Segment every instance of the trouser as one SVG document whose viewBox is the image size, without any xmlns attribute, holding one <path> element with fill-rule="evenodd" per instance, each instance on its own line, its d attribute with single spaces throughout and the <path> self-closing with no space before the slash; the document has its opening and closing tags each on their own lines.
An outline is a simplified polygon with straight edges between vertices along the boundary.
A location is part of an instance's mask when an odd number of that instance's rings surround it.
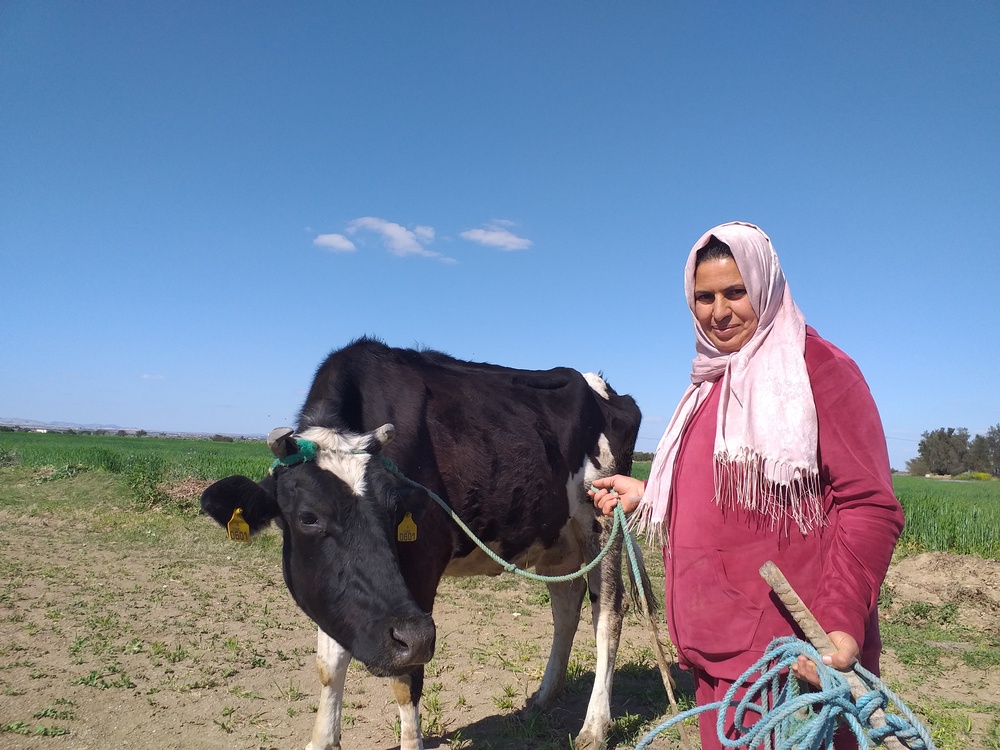
<svg viewBox="0 0 1000 750">
<path fill-rule="evenodd" d="M 693 669 L 696 702 L 699 706 L 722 701 L 734 682 L 714 677 L 699 669 Z M 698 715 L 702 750 L 726 750 L 719 739 L 717 725 L 718 717 L 715 711 L 706 711 Z M 858 750 L 858 742 L 847 726 L 838 729 L 834 741 L 835 750 Z M 729 708 L 726 713 L 724 726 L 726 739 L 734 740 L 740 736 L 734 726 L 734 709 Z M 745 726 L 751 726 L 761 717 L 757 713 L 748 711 L 744 715 L 742 720 Z M 746 692 L 745 687 L 737 690 L 734 699 L 738 702 Z"/>
</svg>

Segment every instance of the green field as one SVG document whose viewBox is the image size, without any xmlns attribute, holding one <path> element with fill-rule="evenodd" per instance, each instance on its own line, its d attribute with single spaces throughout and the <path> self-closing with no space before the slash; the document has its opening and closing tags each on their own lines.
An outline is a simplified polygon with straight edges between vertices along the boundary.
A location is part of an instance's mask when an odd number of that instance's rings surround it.
<svg viewBox="0 0 1000 750">
<path fill-rule="evenodd" d="M 973 554 L 987 558 L 1000 558 L 1000 481 L 951 481 L 898 475 L 893 478 L 895 491 L 904 509 L 906 525 L 900 540 L 900 547 L 907 549 Z"/>
<path fill-rule="evenodd" d="M 1000 481 L 952 481 L 902 475 L 894 475 L 893 480 L 894 490 L 904 510 L 906 524 L 899 543 L 902 552 L 932 551 L 971 554 L 986 558 L 1000 558 Z M 651 462 L 635 462 L 632 475 L 646 480 L 649 475 Z"/>
<path fill-rule="evenodd" d="M 121 473 L 131 464 L 140 464 L 160 473 L 165 480 L 192 477 L 199 479 L 216 479 L 235 474 L 264 475 L 273 459 L 263 442 L 217 442 L 207 439 L 191 439 L 55 433 L 20 433 L 0 432 L 0 462 L 15 460 L 25 466 L 50 466 L 58 468 L 75 465 Z"/>
<path fill-rule="evenodd" d="M 84 738 L 125 723 L 109 720 L 107 710 L 141 713 L 161 732 L 174 732 L 194 712 L 187 736 L 207 737 L 205 746 L 292 747 L 308 733 L 315 707 L 311 680 L 312 630 L 287 594 L 281 579 L 281 533 L 269 528 L 245 546 L 230 542 L 217 525 L 198 515 L 199 484 L 237 472 L 260 478 L 273 460 L 264 442 L 227 443 L 209 440 L 0 432 L 0 706 L 0 746 L 40 748 L 38 735 Z M 1000 482 L 947 482 L 896 476 L 896 488 L 909 523 L 893 565 L 954 570 L 941 599 L 921 587 L 887 587 L 880 599 L 883 640 L 891 661 L 891 686 L 921 718 L 941 750 L 1000 750 L 1000 699 L 994 688 L 1000 657 L 993 604 L 981 591 L 994 579 L 995 561 L 948 555 L 908 558 L 919 551 L 963 552 L 996 559 L 1000 520 Z M 543 672 L 538 640 L 550 621 L 545 589 L 510 575 L 487 579 L 448 579 L 442 588 L 442 628 L 466 630 L 472 612 L 477 619 L 468 637 L 482 637 L 471 649 L 443 641 L 423 699 L 427 733 L 444 747 L 567 748 L 561 726 L 526 721 L 518 711 L 527 682 Z M 616 714 L 613 747 L 631 747 L 662 719 L 663 695 L 644 624 L 634 614 L 619 654 L 615 690 L 624 702 Z M 594 653 L 584 627 L 567 682 L 570 700 L 585 692 Z M 363 699 L 349 708 L 356 733 L 383 716 Z M 462 719 L 467 701 L 501 714 L 497 720 L 469 722 Z M 356 695 L 381 696 L 382 684 L 352 671 Z M 655 591 L 664 588 L 662 557 L 652 553 L 646 560 Z M 694 705 L 689 686 L 680 690 L 681 709 Z M 472 688 L 467 680 L 486 669 L 490 679 Z M 634 474 L 648 475 L 649 463 L 638 463 Z M 190 492 L 178 494 L 173 482 L 189 485 Z M 94 699 L 99 690 L 114 700 Z M 191 701 L 181 713 L 177 701 Z"/>
<path fill-rule="evenodd" d="M 259 478 L 266 473 L 272 458 L 263 442 L 217 442 L 206 439 L 79 435 L 59 433 L 25 433 L 3 432 L 0 436 L 0 466 L 51 467 L 56 478 L 86 471 L 103 471 L 120 476 L 138 504 L 169 506 L 172 499 L 162 491 L 163 483 L 188 478 L 210 480 L 236 474 Z M 973 554 L 988 558 L 1000 558 L 1000 482 L 957 482 L 898 475 L 894 477 L 895 491 L 903 506 L 907 521 L 899 546 L 907 552 L 934 551 Z M 639 478 L 648 478 L 650 462 L 636 462 L 632 473 Z M 196 511 L 189 500 L 186 506 L 175 510 Z"/>
<path fill-rule="evenodd" d="M 935 551 L 977 555 L 986 558 L 1000 558 L 1000 481 L 952 481 L 902 475 L 894 475 L 893 480 L 894 490 L 904 510 L 906 524 L 899 543 L 901 549 L 908 552 Z M 648 478 L 651 462 L 636 462 L 633 468 L 633 475 L 644 479 Z"/>
</svg>

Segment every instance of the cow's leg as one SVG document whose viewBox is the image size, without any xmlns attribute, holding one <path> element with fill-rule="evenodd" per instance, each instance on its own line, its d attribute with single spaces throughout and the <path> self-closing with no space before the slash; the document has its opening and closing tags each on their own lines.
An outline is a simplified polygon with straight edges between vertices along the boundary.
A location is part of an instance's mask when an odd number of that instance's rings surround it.
<svg viewBox="0 0 1000 750">
<path fill-rule="evenodd" d="M 424 750 L 420 728 L 419 703 L 422 691 L 424 673 L 424 669 L 421 665 L 408 675 L 394 677 L 390 680 L 394 695 L 398 705 L 400 721 L 400 750 Z"/>
<path fill-rule="evenodd" d="M 622 629 L 624 609 L 624 584 L 621 573 L 621 546 L 617 545 L 610 550 L 599 566 L 588 573 L 597 653 L 594 684 L 584 724 L 575 742 L 577 750 L 588 750 L 602 747 L 611 724 L 610 703 L 615 662 Z"/>
<path fill-rule="evenodd" d="M 306 750 L 340 750 L 342 705 L 345 682 L 352 654 L 319 629 L 317 643 L 317 668 L 322 687 L 317 714 L 313 727 L 311 742 L 307 746 Z"/>
<path fill-rule="evenodd" d="M 548 708 L 564 687 L 573 642 L 579 623 L 583 598 L 586 592 L 586 583 L 581 577 L 570 581 L 547 584 L 550 595 L 554 629 L 553 641 L 548 662 L 539 688 L 532 699 L 532 705 L 539 708 Z"/>
</svg>

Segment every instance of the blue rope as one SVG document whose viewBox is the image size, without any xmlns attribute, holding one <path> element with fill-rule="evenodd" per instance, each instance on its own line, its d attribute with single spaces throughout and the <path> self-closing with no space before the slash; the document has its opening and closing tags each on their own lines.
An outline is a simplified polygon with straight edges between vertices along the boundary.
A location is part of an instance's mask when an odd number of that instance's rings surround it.
<svg viewBox="0 0 1000 750">
<path fill-rule="evenodd" d="M 645 735 L 634 750 L 643 750 L 660 734 L 676 724 L 709 710 L 717 711 L 716 731 L 722 747 L 775 750 L 833 750 L 834 733 L 842 725 L 849 726 L 858 742 L 860 750 L 869 750 L 892 735 L 912 750 L 936 750 L 930 735 L 903 702 L 874 675 L 857 664 L 853 669 L 870 691 L 854 702 L 849 684 L 839 671 L 823 664 L 820 655 L 813 646 L 792 636 L 774 638 L 763 656 L 734 683 L 721 701 L 700 706 L 674 716 Z M 788 671 L 801 653 L 817 665 L 821 686 L 819 691 L 801 693 L 798 679 L 790 678 Z M 891 704 L 900 713 L 884 713 L 885 726 L 877 729 L 870 726 L 870 718 L 876 709 L 884 709 Z M 728 708 L 734 709 L 733 723 L 737 736 L 732 739 L 725 737 L 725 715 Z M 748 711 L 758 715 L 749 726 L 745 722 Z M 734 695 L 743 687 L 747 690 L 738 702 Z"/>
<path fill-rule="evenodd" d="M 557 576 L 548 576 L 535 573 L 519 568 L 514 564 L 505 560 L 483 543 L 455 512 L 445 500 L 426 487 L 408 478 L 398 468 L 390 458 L 380 455 L 379 459 L 385 468 L 406 483 L 422 490 L 428 494 L 478 547 L 506 571 L 536 581 L 548 583 L 570 581 L 585 575 L 598 565 L 611 549 L 620 530 L 625 524 L 625 517 L 620 505 L 616 506 L 612 530 L 605 546 L 591 562 L 568 574 Z M 637 570 L 630 543 L 627 548 L 633 561 L 633 571 Z M 643 595 L 641 582 L 637 580 L 640 596 Z"/>
</svg>

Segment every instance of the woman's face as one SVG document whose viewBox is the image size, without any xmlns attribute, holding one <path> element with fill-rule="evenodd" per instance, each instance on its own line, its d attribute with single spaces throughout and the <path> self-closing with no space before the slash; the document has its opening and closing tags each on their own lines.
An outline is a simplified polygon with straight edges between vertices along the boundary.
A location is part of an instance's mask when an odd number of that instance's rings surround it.
<svg viewBox="0 0 1000 750">
<path fill-rule="evenodd" d="M 732 258 L 704 260 L 696 267 L 694 289 L 694 312 L 696 319 L 711 342 L 721 353 L 732 353 L 738 351 L 749 341 L 757 328 L 758 316 L 754 311 L 736 263 Z"/>
</svg>

